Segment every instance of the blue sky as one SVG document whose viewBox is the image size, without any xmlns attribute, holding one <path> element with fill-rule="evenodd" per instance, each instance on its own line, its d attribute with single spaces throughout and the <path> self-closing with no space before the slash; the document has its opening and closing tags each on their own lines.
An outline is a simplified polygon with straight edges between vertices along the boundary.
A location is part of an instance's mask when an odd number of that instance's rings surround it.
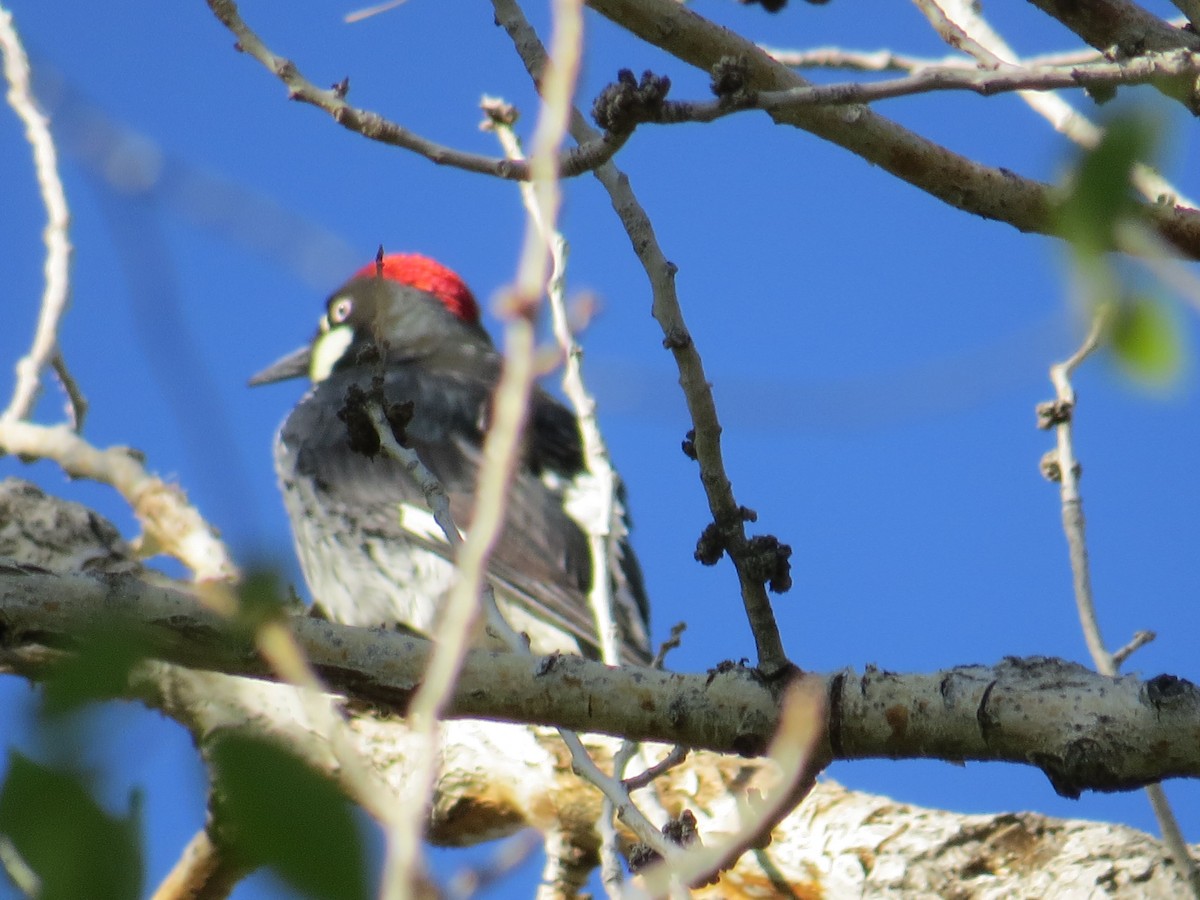
<svg viewBox="0 0 1200 900">
<path fill-rule="evenodd" d="M 801 667 L 822 671 L 873 664 L 902 673 L 1037 654 L 1087 661 L 1075 614 L 1056 488 L 1042 481 L 1036 465 L 1052 439 L 1034 427 L 1034 404 L 1050 396 L 1046 366 L 1072 352 L 1079 338 L 1060 244 L 956 211 L 839 149 L 750 113 L 707 126 L 642 127 L 617 158 L 656 226 L 724 418 L 726 461 L 739 501 L 760 513 L 757 528 L 793 545 L 793 590 L 775 601 L 788 652 Z M 94 443 L 137 446 L 157 473 L 177 479 L 245 562 L 273 560 L 300 581 L 271 465 L 271 436 L 302 385 L 246 390 L 246 377 L 309 337 L 324 297 L 379 246 L 429 253 L 458 270 L 486 303 L 514 274 L 524 218 L 515 186 L 444 168 L 346 132 L 317 110 L 286 101 L 282 86 L 244 54 L 201 2 L 96 4 L 13 0 L 12 9 L 51 96 L 74 220 L 74 296 L 61 345 L 93 408 L 85 432 Z M 641 270 L 600 186 L 587 176 L 568 184 L 562 226 L 572 246 L 571 287 L 598 295 L 603 309 L 584 337 L 586 373 L 598 391 L 603 429 L 630 491 L 637 546 L 652 595 L 656 640 L 681 618 L 690 628 L 671 665 L 691 672 L 754 653 L 729 564 L 703 569 L 691 557 L 707 515 L 694 466 L 678 449 L 689 424 Z M 1080 371 L 1077 435 L 1097 599 L 1105 635 L 1114 649 L 1140 628 L 1160 635 L 1131 660 L 1130 670 L 1200 680 L 1193 640 L 1199 630 L 1195 450 L 1200 432 L 1194 367 L 1166 394 L 1139 389 L 1103 356 Z M 478 130 L 480 95 L 499 94 L 534 117 L 529 81 L 487 5 L 415 1 L 357 25 L 342 23 L 352 4 L 245 2 L 241 13 L 266 41 L 320 85 L 350 77 L 350 99 L 445 144 L 495 155 L 494 139 Z M 1156 827 L 1141 793 L 1061 800 L 1036 769 L 988 764 L 836 763 L 828 774 L 852 787 L 958 811 L 1028 810 Z M 121 807 L 131 785 L 145 788 L 149 887 L 161 879 L 203 817 L 203 777 L 186 733 L 158 715 L 130 707 L 108 713 L 114 727 L 96 757 L 111 766 L 105 797 Z M 1054 181 L 1072 157 L 1069 147 L 1015 97 L 938 94 L 886 102 L 876 109 L 960 152 L 1031 177 Z M 693 8 L 774 47 L 882 47 L 937 57 L 945 51 L 911 5 L 883 4 L 867 18 L 855 4 L 793 5 L 781 15 L 705 0 Z M 0 262 L 7 326 L 0 334 L 0 397 L 11 391 L 11 364 L 29 343 L 41 287 L 41 209 L 21 131 L 8 111 L 0 119 L 0 166 L 5 183 Z M 706 98 L 707 79 L 590 14 L 581 106 L 623 67 L 671 75 L 677 98 Z M 1194 123 L 1144 90 L 1122 92 L 1161 109 L 1166 130 L 1162 169 L 1187 195 L 1200 195 Z M 133 534 L 131 518 L 107 488 L 67 482 L 53 466 L 0 459 L 0 477 L 18 475 L 102 510 Z M 994 23 L 1025 53 L 1068 47 L 1069 34 L 1024 5 Z M 1200 842 L 1200 786 L 1168 784 L 1187 838 Z M 20 716 L 31 695 L 21 682 L 0 679 L 0 717 Z M 237 898 L 277 896 L 278 886 L 260 877 L 238 888 Z M 43 422 L 58 417 L 61 401 L 52 387 L 38 410 Z M 1178 307 L 1178 324 L 1195 344 L 1195 312 Z M 528 896 L 529 877 L 494 895 Z M 98 122 L 122 129 L 101 142 Z M 458 857 L 437 854 L 444 872 Z"/>
</svg>

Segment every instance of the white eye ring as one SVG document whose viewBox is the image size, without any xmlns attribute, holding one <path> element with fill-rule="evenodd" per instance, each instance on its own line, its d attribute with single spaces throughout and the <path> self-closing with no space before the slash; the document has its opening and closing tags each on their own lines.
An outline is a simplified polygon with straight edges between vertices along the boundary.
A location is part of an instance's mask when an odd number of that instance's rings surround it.
<svg viewBox="0 0 1200 900">
<path fill-rule="evenodd" d="M 352 300 L 348 297 L 341 297 L 331 303 L 328 316 L 331 325 L 338 325 L 344 323 L 351 315 L 353 308 Z"/>
</svg>

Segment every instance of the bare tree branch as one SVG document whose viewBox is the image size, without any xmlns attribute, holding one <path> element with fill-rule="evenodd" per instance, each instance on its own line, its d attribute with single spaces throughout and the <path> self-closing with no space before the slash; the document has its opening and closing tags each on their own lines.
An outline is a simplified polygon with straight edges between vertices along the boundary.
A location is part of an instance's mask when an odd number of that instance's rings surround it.
<svg viewBox="0 0 1200 900">
<path fill-rule="evenodd" d="M 894 52 L 886 48 L 875 51 L 850 50 L 839 47 L 818 47 L 805 50 L 778 48 L 760 44 L 761 49 L 782 64 L 795 68 L 817 68 L 875 72 L 890 71 L 903 71 L 912 73 L 929 68 L 946 68 L 975 70 L 979 67 L 968 55 L 952 54 L 939 58 L 918 57 Z M 1029 56 L 1023 59 L 1023 65 L 1033 68 L 1056 66 L 1074 66 L 1100 61 L 1104 58 L 1099 51 L 1087 49 Z"/>
<path fill-rule="evenodd" d="M 4 58 L 4 72 L 9 85 L 7 96 L 9 104 L 25 124 L 27 140 L 32 148 L 36 177 L 47 213 L 47 222 L 43 234 L 46 250 L 44 266 L 45 286 L 36 330 L 31 351 L 16 364 L 17 380 L 10 403 L 0 416 L 0 421 L 14 421 L 28 417 L 36 404 L 42 370 L 57 356 L 57 331 L 70 299 L 70 265 L 72 250 L 68 234 L 70 213 L 58 168 L 57 150 L 46 119 L 33 96 L 29 62 L 10 13 L 0 6 L 0 50 Z"/>
<path fill-rule="evenodd" d="M 489 157 L 447 147 L 422 137 L 374 112 L 352 106 L 344 101 L 349 79 L 329 89 L 321 89 L 303 76 L 293 62 L 272 52 L 242 19 L 233 0 L 206 0 L 216 17 L 237 37 L 237 48 L 249 54 L 261 63 L 288 87 L 289 98 L 312 105 L 329 113 L 338 124 L 367 138 L 415 152 L 435 163 L 509 180 L 528 181 L 531 177 L 529 164 L 502 157 Z M 590 171 L 614 155 L 630 135 L 606 133 L 590 143 L 567 152 L 556 159 L 560 177 L 572 177 Z"/>
<path fill-rule="evenodd" d="M 188 843 L 176 864 L 151 895 L 151 900 L 223 900 L 247 873 L 244 868 L 236 864 L 211 838 L 206 829 L 200 829 Z"/>
<path fill-rule="evenodd" d="M 1111 678 L 1059 659 L 1011 659 L 992 666 L 963 666 L 927 674 L 896 674 L 872 669 L 806 676 L 824 682 L 828 709 L 828 745 L 821 758 L 925 758 L 1003 761 L 1040 767 L 1058 792 L 1071 797 L 1084 790 L 1127 790 L 1170 777 L 1200 777 L 1200 749 L 1191 738 L 1200 724 L 1200 689 L 1174 676 Z M 632 667 L 615 669 L 578 657 L 545 657 L 537 666 L 514 653 L 469 652 L 446 715 L 532 723 L 749 755 L 763 752 L 776 730 L 778 711 L 773 692 L 748 669 L 689 675 Z M 0 572 L 0 620 L 5 638 L 0 659 L 9 670 L 35 679 L 45 673 L 45 646 L 69 649 L 96 626 L 120 623 L 158 658 L 180 665 L 258 678 L 273 677 L 248 636 L 234 634 L 226 621 L 183 590 L 150 585 L 133 577 L 48 574 L 10 566 Z M 309 618 L 289 621 L 307 658 L 331 689 L 403 714 L 424 674 L 429 655 L 429 642 L 408 636 L 351 627 Z"/>
<path fill-rule="evenodd" d="M 1130 0 L 1031 0 L 1032 4 L 1060 22 L 1090 45 L 1102 51 L 1114 51 L 1126 56 L 1135 56 L 1143 53 L 1185 48 L 1200 51 L 1200 36 L 1177 28 Z"/>
<path fill-rule="evenodd" d="M 239 575 L 228 551 L 213 529 L 187 500 L 183 490 L 148 473 L 137 451 L 127 447 L 113 447 L 101 450 L 88 443 L 67 426 L 50 427 L 15 421 L 0 421 L 0 451 L 25 457 L 54 460 L 69 476 L 88 479 L 111 485 L 124 497 L 144 528 L 140 550 L 144 556 L 163 551 L 176 557 L 194 572 L 197 581 L 232 581 Z"/>
<path fill-rule="evenodd" d="M 1086 535 L 1086 521 L 1079 484 L 1081 470 L 1075 455 L 1073 435 L 1076 396 L 1071 380 L 1073 373 L 1099 346 L 1115 311 L 1109 307 L 1101 307 L 1095 312 L 1090 330 L 1079 349 L 1066 360 L 1051 366 L 1050 377 L 1056 392 L 1056 402 L 1038 408 L 1046 411 L 1044 422 L 1054 427 L 1057 445 L 1056 452 L 1057 465 L 1053 470 L 1058 476 L 1062 509 L 1061 516 L 1069 551 L 1077 610 L 1087 646 L 1097 671 L 1104 675 L 1115 676 L 1120 663 L 1115 654 L 1110 653 L 1101 634 L 1092 586 Z M 1161 785 L 1151 784 L 1146 790 L 1168 850 L 1190 885 L 1193 896 L 1200 900 L 1200 874 L 1190 854 L 1171 806 Z M 1129 653 L 1128 646 L 1122 649 L 1122 660 Z"/>
<path fill-rule="evenodd" d="M 967 159 L 861 106 L 830 108 L 811 106 L 774 114 L 775 121 L 801 128 L 844 148 L 956 208 L 1013 225 L 1021 231 L 1054 234 L 1050 217 L 1054 202 L 1052 186 Z M 725 57 L 745 57 L 748 69 L 748 90 L 771 91 L 807 86 L 806 81 L 762 52 L 755 44 L 701 17 L 691 9 L 667 0 L 589 0 L 589 5 L 644 40 L 707 72 Z M 1200 259 L 1200 213 L 1170 205 L 1145 204 L 1139 210 L 1159 233 L 1188 258 Z"/>
<path fill-rule="evenodd" d="M 714 521 L 739 575 L 743 601 L 757 646 L 759 667 L 769 676 L 785 672 L 789 666 L 762 577 L 752 577 L 746 563 L 751 554 L 744 524 L 749 511 L 736 502 L 723 462 L 720 445 L 720 426 L 710 385 L 704 373 L 701 357 L 686 327 L 674 287 L 675 268 L 662 253 L 649 220 L 633 195 L 626 177 L 610 163 L 596 169 L 596 174 L 613 198 L 613 204 L 650 279 L 654 297 L 652 313 L 664 331 L 664 347 L 672 351 L 680 371 L 680 381 L 695 428 L 691 440 Z M 509 34 L 535 84 L 539 81 L 547 58 L 540 41 L 514 0 L 493 0 L 498 20 Z M 589 140 L 595 133 L 576 110 L 571 119 L 571 134 L 579 143 Z"/>
</svg>

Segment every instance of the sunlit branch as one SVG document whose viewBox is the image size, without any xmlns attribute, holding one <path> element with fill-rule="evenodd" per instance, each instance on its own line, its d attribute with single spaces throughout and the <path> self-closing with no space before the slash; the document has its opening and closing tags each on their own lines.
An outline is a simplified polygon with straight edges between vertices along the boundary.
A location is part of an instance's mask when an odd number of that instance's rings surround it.
<svg viewBox="0 0 1200 900">
<path fill-rule="evenodd" d="M 17 362 L 14 393 L 8 406 L 0 416 L 0 421 L 12 421 L 26 418 L 31 414 L 37 399 L 42 371 L 57 355 L 57 330 L 70 298 L 70 265 L 72 250 L 68 235 L 70 215 L 64 188 L 58 170 L 57 152 L 47 119 L 38 107 L 32 92 L 29 62 L 10 13 L 0 6 L 0 51 L 3 55 L 5 76 L 9 86 L 7 97 L 9 104 L 25 125 L 26 138 L 32 149 L 36 177 L 47 214 L 47 223 L 43 232 L 46 254 L 44 265 L 45 286 L 33 343 L 29 353 Z"/>
</svg>

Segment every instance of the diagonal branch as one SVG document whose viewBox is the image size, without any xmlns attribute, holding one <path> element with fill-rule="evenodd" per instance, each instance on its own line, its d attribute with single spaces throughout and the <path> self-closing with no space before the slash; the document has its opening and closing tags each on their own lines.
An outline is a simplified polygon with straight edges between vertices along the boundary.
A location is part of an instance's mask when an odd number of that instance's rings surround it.
<svg viewBox="0 0 1200 900">
<path fill-rule="evenodd" d="M 1029 0 L 1033 5 L 1060 22 L 1094 48 L 1104 51 L 1114 50 L 1128 56 L 1149 52 L 1186 48 L 1200 51 L 1200 36 L 1178 28 L 1130 0 Z"/>
<path fill-rule="evenodd" d="M 674 287 L 674 266 L 667 261 L 660 248 L 648 217 L 633 195 L 626 177 L 609 162 L 595 172 L 612 197 L 613 204 L 651 281 L 654 298 L 652 312 L 664 332 L 664 346 L 672 351 L 680 372 L 680 381 L 695 428 L 693 443 L 709 505 L 736 568 L 747 615 L 756 642 L 760 670 L 771 676 L 785 672 L 789 665 L 763 581 L 748 572 L 749 543 L 744 526 L 746 510 L 735 501 L 731 483 L 725 471 L 720 443 L 721 430 L 711 387 L 705 375 L 702 360 L 688 332 Z M 492 0 L 499 20 L 508 32 L 536 84 L 547 60 L 544 48 L 518 6 L 511 0 Z M 571 119 L 571 134 L 579 142 L 589 140 L 595 133 L 576 110 Z"/>
<path fill-rule="evenodd" d="M 1054 203 L 1054 187 L 1002 169 L 986 166 L 955 153 L 862 106 L 827 108 L 815 106 L 775 113 L 774 121 L 800 128 L 844 148 L 956 208 L 1012 225 L 1022 231 L 1054 234 L 1050 214 Z M 725 57 L 744 57 L 749 71 L 748 89 L 759 91 L 784 90 L 809 84 L 800 76 L 768 56 L 753 43 L 669 0 L 588 0 L 591 7 L 644 40 L 707 72 Z M 1200 212 L 1171 205 L 1143 204 L 1138 212 L 1186 257 L 1200 260 Z"/>
<path fill-rule="evenodd" d="M 237 38 L 237 48 L 255 58 L 287 86 L 290 98 L 323 109 L 340 125 L 367 138 L 414 152 L 435 163 L 509 180 L 527 181 L 532 177 L 529 163 L 501 157 L 490 157 L 456 149 L 431 141 L 371 111 L 352 106 L 345 101 L 348 80 L 329 89 L 319 88 L 301 74 L 295 63 L 271 51 L 241 17 L 233 0 L 206 0 L 212 12 Z M 574 177 L 589 171 L 614 156 L 630 135 L 605 133 L 589 143 L 556 156 L 559 177 Z"/>
<path fill-rule="evenodd" d="M 69 272 L 72 249 L 68 235 L 70 215 L 64 188 L 58 170 L 57 152 L 47 119 L 38 107 L 32 92 L 29 61 L 14 25 L 11 13 L 0 6 L 0 51 L 3 55 L 5 76 L 9 85 L 7 100 L 25 125 L 27 140 L 32 148 L 36 175 L 48 218 L 43 234 L 46 250 L 44 267 L 45 287 L 33 344 L 29 353 L 18 362 L 16 367 L 17 381 L 10 404 L 0 416 L 0 420 L 13 421 L 27 418 L 33 410 L 39 390 L 42 370 L 57 358 L 57 328 L 69 302 L 70 292 Z"/>
</svg>

